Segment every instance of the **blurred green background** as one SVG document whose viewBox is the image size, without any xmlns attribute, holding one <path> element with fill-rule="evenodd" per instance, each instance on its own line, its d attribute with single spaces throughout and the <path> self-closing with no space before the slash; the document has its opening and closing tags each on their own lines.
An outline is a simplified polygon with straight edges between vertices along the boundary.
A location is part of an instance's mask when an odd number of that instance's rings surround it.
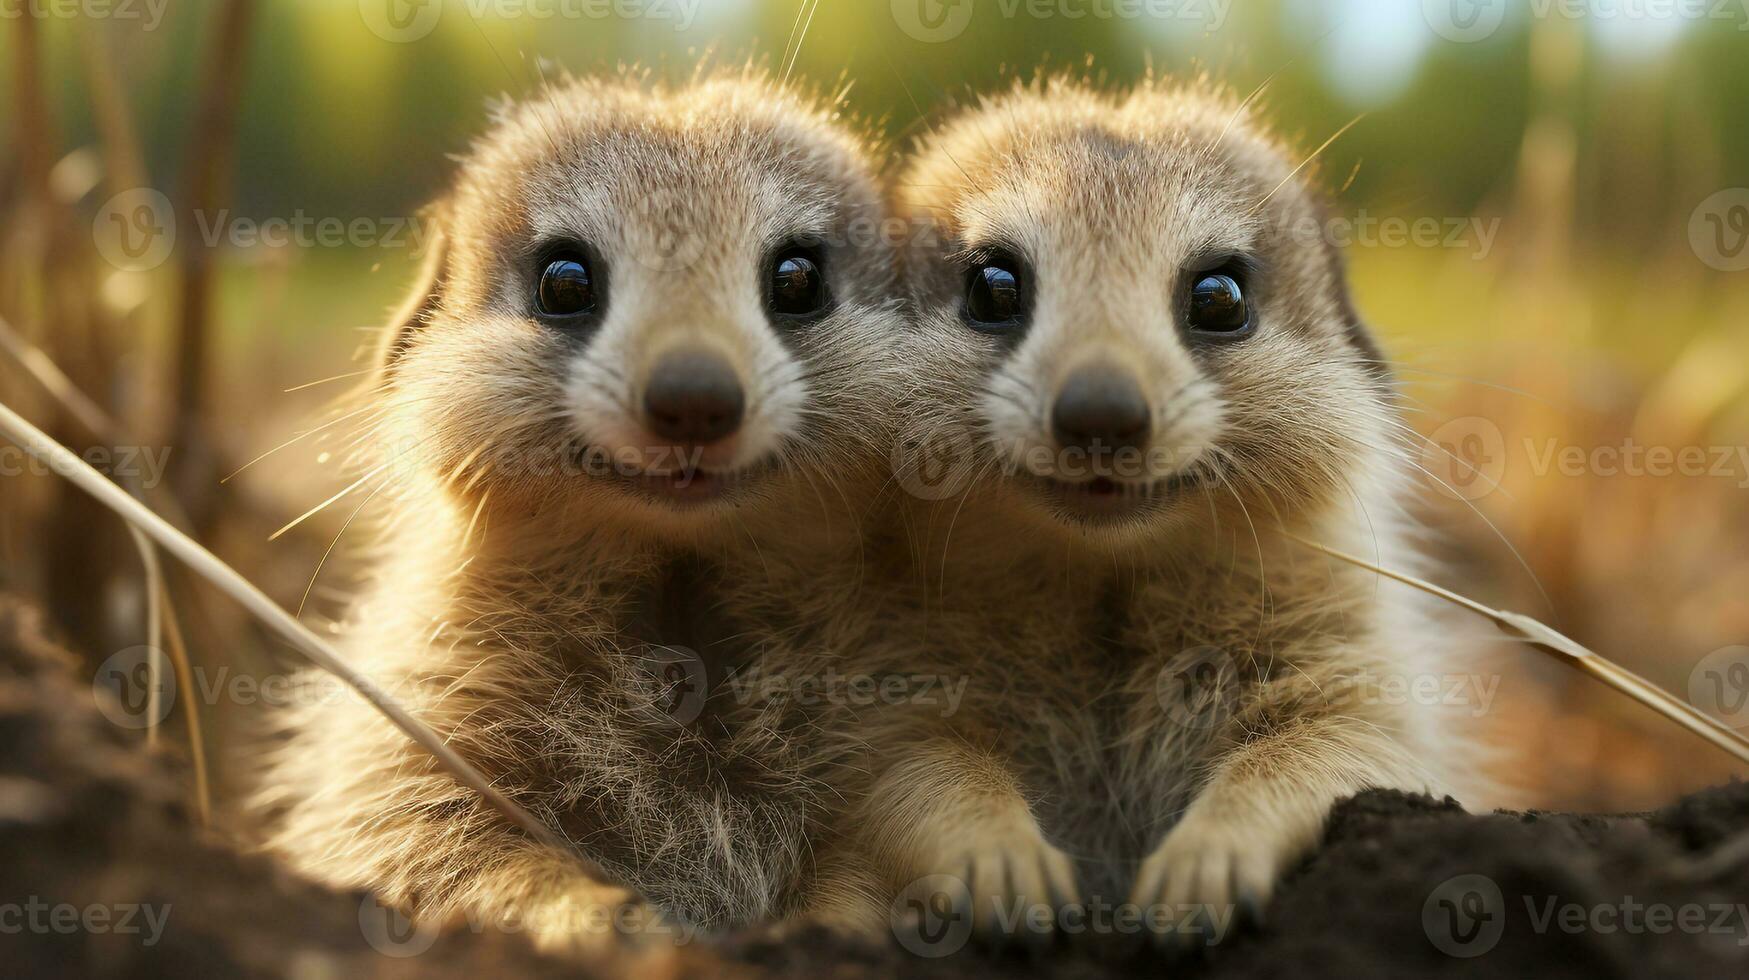
<svg viewBox="0 0 1749 980">
<path fill-rule="evenodd" d="M 1749 636 L 1749 455 L 1723 472 L 1628 474 L 1596 464 L 1596 453 L 1634 444 L 1733 453 L 1749 436 L 1749 0 L 517 0 L 59 0 L 58 14 L 28 0 L 0 5 L 0 44 L 20 97 L 0 103 L 5 239 L 0 245 L 0 313 L 64 364 L 99 400 L 146 432 L 176 432 L 176 402 L 193 384 L 200 445 L 173 439 L 183 459 L 202 457 L 182 501 L 219 550 L 289 605 L 333 612 L 347 595 L 347 548 L 333 548 L 350 508 L 337 508 L 269 547 L 264 534 L 335 491 L 331 443 L 312 438 L 274 455 L 216 492 L 214 478 L 319 422 L 339 385 L 298 386 L 356 369 L 352 357 L 410 278 L 417 240 L 206 244 L 186 209 L 198 184 L 232 229 L 261 221 L 363 221 L 380 240 L 440 192 L 455 154 L 485 125 L 487 99 L 530 92 L 547 62 L 581 74 L 638 62 L 678 82 L 701 63 L 760 59 L 813 85 L 850 84 L 849 105 L 903 144 L 928 115 L 1041 68 L 1081 70 L 1119 87 L 1149 72 L 1214 75 L 1242 95 L 1260 87 L 1264 113 L 1307 154 L 1359 118 L 1307 171 L 1329 191 L 1353 241 L 1348 249 L 1358 304 L 1397 361 L 1411 419 L 1429 443 L 1417 517 L 1434 529 L 1447 585 L 1540 617 L 1682 694 L 1704 701 L 1698 665 Z M 1487 721 L 1512 758 L 1500 770 L 1516 787 L 1499 802 L 1599 808 L 1647 806 L 1730 772 L 1710 751 L 1595 686 L 1508 650 L 1501 705 Z M 106 207 L 143 185 L 181 208 L 173 256 L 145 269 L 110 263 Z M 192 383 L 175 359 L 194 295 L 210 295 L 210 357 Z M 0 581 L 54 590 L 55 579 L 21 572 L 31 536 L 7 522 Z M 203 131 L 214 98 L 235 89 L 235 133 Z M 1571 472 L 1548 466 L 1546 447 L 1578 449 L 1590 462 Z M 224 24 L 242 38 L 225 70 Z M 25 388 L 0 364 L 9 402 Z"/>
<path fill-rule="evenodd" d="M 1421 0 L 1047 0 L 822 0 L 794 61 L 795 76 L 828 85 L 842 75 L 854 82 L 851 104 L 898 136 L 943 102 L 1041 67 L 1078 67 L 1087 61 L 1119 83 L 1153 66 L 1169 74 L 1207 70 L 1245 92 L 1274 74 L 1267 101 L 1287 129 L 1316 144 L 1361 111 L 1370 113 L 1334 153 L 1340 177 L 1365 160 L 1346 198 L 1402 211 L 1469 214 L 1507 191 L 1526 125 L 1543 108 L 1569 116 L 1584 160 L 1581 223 L 1634 252 L 1664 244 L 1660 219 L 1689 209 L 1716 174 L 1748 172 L 1749 12 L 1736 2 L 1702 4 L 1707 16 L 1536 16 L 1556 0 L 1503 0 L 1505 19 L 1485 39 L 1459 43 L 1442 37 Z M 728 62 L 751 56 L 780 60 L 802 0 L 364 0 L 262 0 L 255 16 L 246 63 L 235 204 L 246 215 L 404 215 L 430 197 L 448 173 L 445 158 L 480 130 L 487 96 L 527 91 L 543 58 L 576 71 L 606 70 L 622 63 L 646 63 L 667 77 L 684 78 L 706 51 Z M 141 18 L 46 22 L 46 53 L 53 64 L 76 66 L 78 29 L 106 26 L 120 41 L 113 51 L 153 177 L 173 179 L 189 134 L 191 103 L 217 0 L 164 0 L 161 22 L 149 29 L 148 0 L 132 0 Z M 1537 30 L 1572 31 L 1584 47 L 1568 88 L 1539 93 L 1532 82 L 1532 36 Z M 55 77 L 52 94 L 72 144 L 97 139 L 90 102 L 78 70 Z M 397 44 L 370 31 L 366 7 L 440 10 L 430 32 Z M 956 34 L 936 43 L 906 33 L 907 8 L 970 18 Z M 1598 0 L 1598 9 L 1695 7 L 1649 0 Z"/>
</svg>

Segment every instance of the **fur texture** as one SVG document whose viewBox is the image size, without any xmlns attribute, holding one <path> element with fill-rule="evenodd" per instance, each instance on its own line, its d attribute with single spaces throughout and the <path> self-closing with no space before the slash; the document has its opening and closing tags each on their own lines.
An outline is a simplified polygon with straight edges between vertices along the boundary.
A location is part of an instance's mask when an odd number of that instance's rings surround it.
<svg viewBox="0 0 1749 980">
<path fill-rule="evenodd" d="M 1413 596 L 1291 545 L 1284 530 L 1402 567 L 1414 567 L 1398 499 L 1408 463 L 1390 381 L 1347 299 L 1339 258 L 1320 233 L 1322 207 L 1285 149 L 1237 101 L 1207 86 L 1150 82 L 1114 95 L 1065 78 L 1020 86 L 950 118 L 921 142 L 899 184 L 900 210 L 937 230 L 908 260 L 919 321 L 906 351 L 914 422 L 896 452 L 930 454 L 935 481 L 902 505 L 885 559 L 902 568 L 883 588 L 883 630 L 854 647 L 866 672 L 963 678 L 966 696 L 954 713 L 929 704 L 853 712 L 831 726 L 872 747 L 846 795 L 855 803 L 831 848 L 845 869 L 816 899 L 817 916 L 853 929 L 885 930 L 889 903 L 913 881 L 936 873 L 959 877 L 981 930 L 1000 931 L 994 908 L 1019 900 L 1054 907 L 1082 896 L 1163 908 L 1182 940 L 1194 905 L 1221 914 L 1262 908 L 1277 877 L 1313 845 L 1335 800 L 1369 786 L 1426 790 L 1456 749 L 1436 706 L 1405 702 L 1394 686 L 1441 670 Z M 1133 377 L 1150 402 L 1150 450 L 1126 470 L 1067 453 L 1052 434 L 1051 407 L 1065 376 L 1090 364 Z M 1203 342 L 1184 328 L 1191 273 L 1243 266 L 1255 333 L 1235 342 Z M 993 253 L 1019 257 L 1031 305 L 1023 324 L 1002 331 L 972 330 L 963 314 L 968 278 Z M 1094 476 L 1112 492 L 1087 500 Z"/>
<path fill-rule="evenodd" d="M 717 927 L 769 918 L 793 901 L 826 791 L 808 754 L 807 722 L 784 700 L 738 700 L 719 684 L 728 672 L 782 657 L 806 622 L 856 600 L 861 510 L 878 478 L 899 321 L 884 203 L 863 137 L 843 122 L 838 108 L 749 72 L 668 88 L 638 78 L 564 81 L 499 111 L 493 129 L 463 158 L 453 190 L 434 209 L 443 236 L 423 284 L 385 339 L 381 374 L 365 394 L 362 476 L 384 511 L 370 588 L 339 628 L 355 661 L 515 797 L 621 880 L 594 881 L 568 856 L 538 849 L 424 757 L 365 704 L 312 677 L 266 772 L 260 802 L 275 829 L 269 846 L 304 872 L 341 885 L 370 887 L 424 916 L 513 917 L 547 947 L 593 949 L 663 913 L 690 926 Z M 731 363 L 747 397 L 740 431 L 700 460 L 718 486 L 706 500 L 674 500 L 646 488 L 645 476 L 671 474 L 670 447 L 646 430 L 638 408 L 649 364 L 681 344 L 710 349 Z M 583 243 L 597 259 L 606 312 L 581 332 L 541 322 L 533 305 L 542 259 L 554 242 Z M 831 308 L 814 323 L 782 324 L 765 310 L 772 251 L 800 239 L 822 256 Z M 628 917 L 603 930 L 603 911 Z"/>
</svg>

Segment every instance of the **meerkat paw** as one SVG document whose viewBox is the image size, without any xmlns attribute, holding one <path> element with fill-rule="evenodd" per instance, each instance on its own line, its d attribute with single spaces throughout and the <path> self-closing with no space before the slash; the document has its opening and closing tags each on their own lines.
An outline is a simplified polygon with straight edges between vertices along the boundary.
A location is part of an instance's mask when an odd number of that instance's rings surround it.
<svg viewBox="0 0 1749 980">
<path fill-rule="evenodd" d="M 1006 835 L 992 834 L 944 855 L 934 866 L 952 871 L 920 880 L 952 906 L 953 916 L 970 921 L 974 935 L 989 945 L 1002 946 L 1014 941 L 1027 945 L 1044 945 L 1052 942 L 1063 907 L 1081 903 L 1072 860 L 1049 842 L 1034 828 Z M 896 906 L 895 916 L 905 911 Z"/>
<path fill-rule="evenodd" d="M 1156 945 L 1183 950 L 1217 944 L 1243 922 L 1260 923 L 1279 875 L 1301 850 L 1288 835 L 1239 822 L 1212 819 L 1192 811 L 1141 864 L 1130 900 L 1143 910 L 1143 921 L 1150 923 Z"/>
</svg>

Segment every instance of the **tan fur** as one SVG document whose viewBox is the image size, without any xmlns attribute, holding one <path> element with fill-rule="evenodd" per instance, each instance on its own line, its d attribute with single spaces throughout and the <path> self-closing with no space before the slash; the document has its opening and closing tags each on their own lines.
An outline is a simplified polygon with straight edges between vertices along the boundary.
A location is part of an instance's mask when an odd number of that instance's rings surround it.
<svg viewBox="0 0 1749 980">
<path fill-rule="evenodd" d="M 1278 878 L 1316 842 L 1332 802 L 1366 787 L 1430 788 L 1455 746 L 1429 709 L 1355 691 L 1380 678 L 1410 678 L 1442 669 L 1410 595 L 1293 547 L 1282 528 L 1403 567 L 1414 564 L 1397 500 L 1406 463 L 1391 387 L 1347 302 L 1338 258 L 1316 233 L 1321 205 L 1293 169 L 1298 162 L 1225 93 L 1152 81 L 1118 94 L 1056 78 L 987 99 L 924 138 L 900 183 L 901 210 L 936 227 L 938 241 L 909 258 L 919 323 L 908 352 L 911 441 L 969 448 L 964 494 L 905 503 L 886 559 L 903 568 L 882 586 L 881 628 L 854 646 L 865 670 L 967 677 L 965 701 L 955 714 L 918 706 L 852 712 L 833 726 L 869 746 L 859 778 L 842 789 L 855 806 L 831 848 L 847 866 L 873 869 L 817 901 L 820 918 L 852 929 L 884 930 L 888 901 L 911 880 L 939 872 L 963 877 L 986 931 L 992 902 L 1015 898 L 1053 906 L 1077 895 L 1149 905 L 1261 905 Z M 1197 482 L 1112 522 L 1090 524 L 1063 516 L 1037 481 L 1052 474 L 1051 398 L 1067 370 L 1097 361 L 1135 372 L 1151 399 L 1155 443 L 1177 451 L 1146 476 L 1195 475 Z M 1255 337 L 1213 350 L 1192 349 L 1178 323 L 1181 272 L 1201 255 L 1251 252 L 1261 267 L 1248 290 L 1261 321 Z M 1031 263 L 1038 292 L 1029 330 L 1015 346 L 973 331 L 959 317 L 968 255 L 989 244 L 1007 245 Z M 1200 663 L 1205 669 L 1181 689 L 1176 672 Z"/>
<path fill-rule="evenodd" d="M 434 209 L 443 237 L 428 279 L 384 344 L 382 376 L 371 387 L 361 464 L 384 512 L 369 589 L 338 628 L 356 664 L 412 708 L 509 794 L 622 880 L 625 887 L 594 880 L 568 855 L 538 849 L 361 703 L 312 678 L 263 777 L 262 806 L 275 826 L 270 848 L 303 872 L 343 886 L 367 886 L 424 916 L 515 917 L 547 947 L 597 949 L 614 937 L 584 924 L 603 909 L 669 913 L 694 926 L 717 927 L 769 918 L 791 903 L 807 869 L 807 828 L 828 792 L 811 760 L 806 722 L 786 703 L 725 698 L 720 679 L 805 640 L 805 622 L 856 602 L 860 519 L 884 458 L 884 409 L 899 324 L 890 250 L 878 234 L 885 207 L 863 142 L 832 106 L 750 73 L 712 75 L 673 89 L 636 78 L 565 81 L 499 111 L 494 128 L 463 158 L 454 188 Z M 709 346 L 733 363 L 748 394 L 747 422 L 717 464 L 743 473 L 725 501 L 687 509 L 648 499 L 611 476 L 551 471 L 586 446 L 655 445 L 636 420 L 641 374 L 655 356 L 679 342 Z M 587 241 L 607 260 L 607 315 L 592 336 L 568 336 L 534 319 L 529 306 L 539 243 L 556 236 Z M 822 241 L 835 308 L 823 321 L 785 331 L 763 310 L 765 252 L 799 235 Z M 664 708 L 690 686 L 710 692 L 694 719 Z M 687 646 L 698 655 L 676 667 L 657 648 Z"/>
</svg>

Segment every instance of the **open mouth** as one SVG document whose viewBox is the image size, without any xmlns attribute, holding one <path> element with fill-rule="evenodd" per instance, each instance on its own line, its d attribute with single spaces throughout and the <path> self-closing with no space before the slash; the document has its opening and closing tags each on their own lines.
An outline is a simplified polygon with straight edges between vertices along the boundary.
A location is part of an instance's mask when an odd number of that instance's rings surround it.
<svg viewBox="0 0 1749 980">
<path fill-rule="evenodd" d="M 1064 480 L 1034 475 L 1034 480 L 1059 514 L 1073 520 L 1094 523 L 1113 522 L 1135 517 L 1160 508 L 1196 484 L 1195 478 L 1186 474 L 1175 475 L 1152 481 L 1120 479 L 1104 476 L 1073 480 Z"/>
<path fill-rule="evenodd" d="M 715 468 L 702 465 L 678 452 L 672 453 L 670 461 L 678 465 L 644 467 L 623 459 L 615 463 L 606 463 L 615 457 L 590 447 L 580 454 L 590 474 L 609 479 L 637 495 L 667 505 L 682 508 L 698 507 L 730 499 L 772 467 L 770 459 L 734 468 Z"/>
<path fill-rule="evenodd" d="M 746 479 L 747 470 L 717 471 L 693 468 L 662 472 L 647 472 L 629 475 L 625 478 L 639 491 L 666 501 L 683 505 L 696 505 L 718 500 L 728 495 Z"/>
</svg>

